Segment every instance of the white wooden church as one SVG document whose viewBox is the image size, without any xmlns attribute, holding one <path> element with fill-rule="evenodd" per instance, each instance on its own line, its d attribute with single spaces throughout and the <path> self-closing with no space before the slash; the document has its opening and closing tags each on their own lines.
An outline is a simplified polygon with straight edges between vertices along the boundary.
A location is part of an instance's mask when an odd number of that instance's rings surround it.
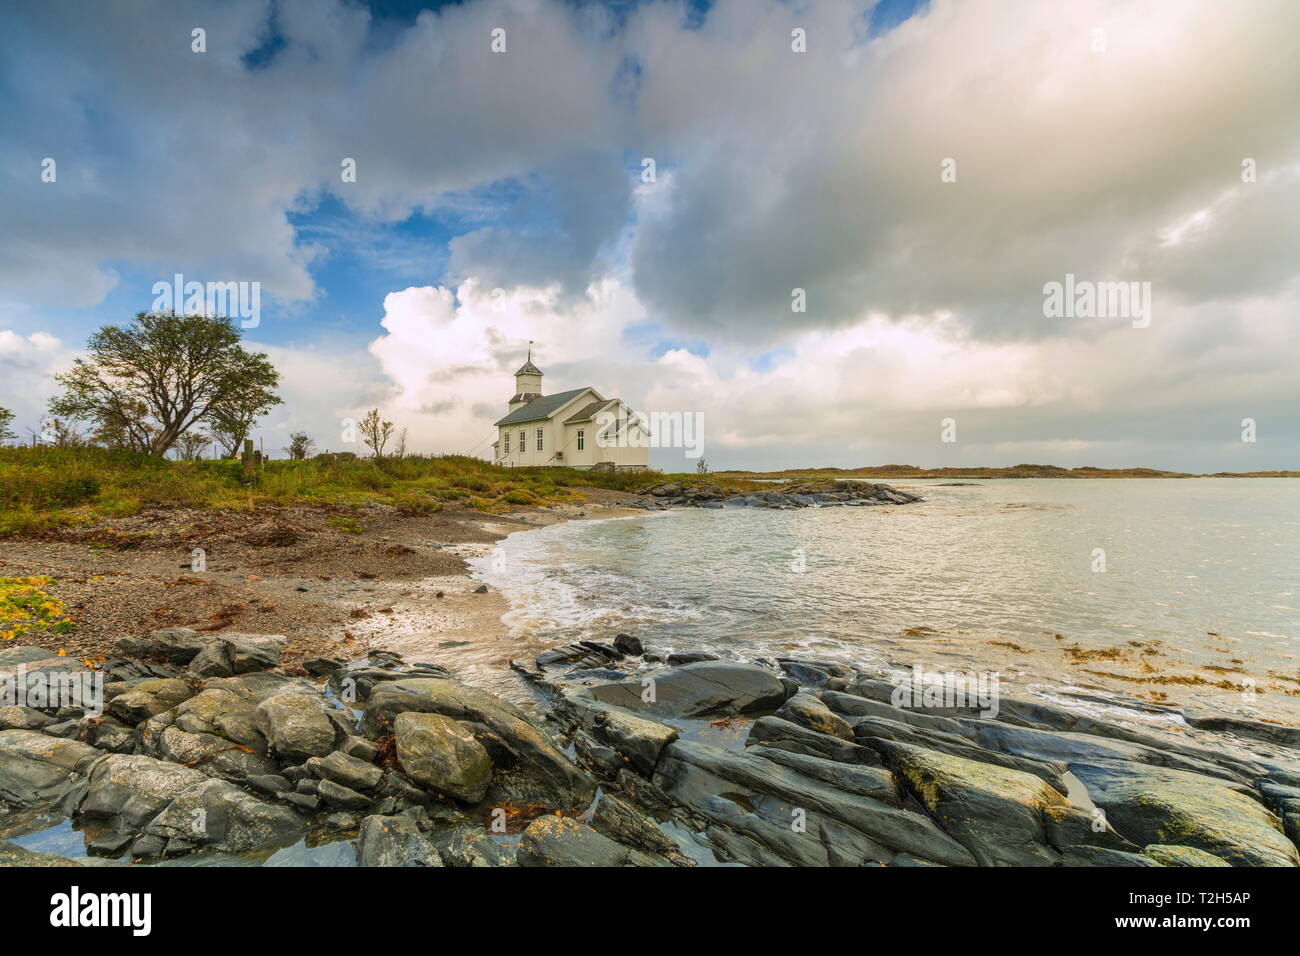
<svg viewBox="0 0 1300 956">
<path fill-rule="evenodd" d="M 507 466 L 564 466 L 582 469 L 641 470 L 647 468 L 649 436 L 630 408 L 619 398 L 605 398 L 590 386 L 543 396 L 541 370 L 531 362 L 531 351 L 527 361 L 515 374 L 516 386 L 505 416 L 497 422 L 498 440 L 492 445 L 495 462 Z"/>
</svg>

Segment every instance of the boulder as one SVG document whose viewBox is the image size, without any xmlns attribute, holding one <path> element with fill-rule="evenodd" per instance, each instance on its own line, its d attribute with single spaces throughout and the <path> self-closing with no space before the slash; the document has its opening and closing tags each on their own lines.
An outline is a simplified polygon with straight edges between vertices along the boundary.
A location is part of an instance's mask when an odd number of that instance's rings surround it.
<svg viewBox="0 0 1300 956">
<path fill-rule="evenodd" d="M 365 818 L 360 827 L 357 843 L 357 865 L 363 867 L 418 867 L 441 866 L 442 862 L 436 848 L 423 836 L 414 820 L 404 816 L 387 816 L 373 815 Z"/>
<path fill-rule="evenodd" d="M 267 739 L 257 724 L 257 705 L 224 687 L 208 687 L 177 707 L 172 724 L 176 729 L 192 734 L 209 734 L 260 752 L 265 752 L 268 746 Z"/>
<path fill-rule="evenodd" d="M 1300 866 L 1300 857 L 1294 844 L 1287 838 L 1277 817 L 1251 796 L 1248 788 L 1231 786 L 1224 781 L 1188 772 L 1132 764 L 1124 768 L 1071 765 L 1074 772 L 1087 788 L 1092 801 L 1103 808 L 1115 830 L 1142 847 L 1153 844 L 1188 846 L 1208 852 L 1236 866 Z"/>
<path fill-rule="evenodd" d="M 138 830 L 187 789 L 204 782 L 208 779 L 198 770 L 140 755 L 110 754 L 90 771 L 87 788 L 76 809 L 80 816 L 108 821 L 113 829 L 123 832 Z"/>
<path fill-rule="evenodd" d="M 324 757 L 312 757 L 306 763 L 307 768 L 319 778 L 330 780 L 357 791 L 374 791 L 379 787 L 384 775 L 383 769 L 371 763 L 348 755 L 338 750 Z"/>
<path fill-rule="evenodd" d="M 107 713 L 123 722 L 133 726 L 171 709 L 193 696 L 193 691 L 185 681 L 177 678 L 164 678 L 142 681 L 124 693 L 115 696 L 106 706 Z"/>
<path fill-rule="evenodd" d="M 671 666 L 678 666 L 686 664 L 718 660 L 719 655 L 703 650 L 684 650 L 671 652 L 667 655 L 667 663 Z"/>
<path fill-rule="evenodd" d="M 21 664 L 29 664 L 48 659 L 52 653 L 46 648 L 33 645 L 13 645 L 0 648 L 0 670 L 15 668 Z"/>
<path fill-rule="evenodd" d="M 667 716 L 688 717 L 739 715 L 775 710 L 784 703 L 789 694 L 785 682 L 769 671 L 756 665 L 721 661 L 703 661 L 651 672 L 639 678 L 594 686 L 586 690 L 592 699 L 638 712 L 647 711 Z"/>
<path fill-rule="evenodd" d="M 640 639 L 632 635 L 621 633 L 616 635 L 613 641 L 613 647 L 625 655 L 634 656 L 642 656 L 644 653 L 644 648 Z"/>
<path fill-rule="evenodd" d="M 86 772 L 93 763 L 103 755 L 101 751 L 82 742 L 51 737 L 32 730 L 11 729 L 0 731 L 0 804 L 20 808 L 44 806 L 59 800 L 68 792 L 76 775 Z"/>
<path fill-rule="evenodd" d="M 170 724 L 171 714 L 162 714 L 141 726 L 149 729 L 141 734 L 140 748 L 143 753 L 200 770 L 204 775 L 240 783 L 246 782 L 249 777 L 275 773 L 278 765 L 271 757 L 216 735 L 187 733 Z"/>
<path fill-rule="evenodd" d="M 6 730 L 13 729 L 39 731 L 56 722 L 55 718 L 50 716 L 35 708 L 15 705 L 0 707 L 0 730 Z"/>
<path fill-rule="evenodd" d="M 1047 808 L 1068 806 L 1068 802 L 1058 791 L 1036 776 L 905 744 L 887 742 L 882 745 L 892 770 L 946 832 L 962 843 L 982 866 L 1030 866 L 1053 865 L 1060 859 L 1047 844 L 1044 815 Z"/>
<path fill-rule="evenodd" d="M 578 727 L 594 740 L 610 747 L 623 757 L 637 771 L 648 776 L 652 773 L 663 749 L 679 736 L 676 729 L 607 704 L 578 704 Z"/>
<path fill-rule="evenodd" d="M 411 779 L 430 790 L 469 803 L 476 803 L 482 800 L 491 782 L 492 763 L 487 751 L 463 724 L 441 714 L 408 712 L 397 715 L 393 723 L 398 757 L 401 767 Z"/>
<path fill-rule="evenodd" d="M 256 704 L 272 697 L 287 694 L 299 694 L 319 698 L 320 690 L 308 680 L 268 671 L 246 673 L 227 678 L 214 678 L 204 681 L 205 689 L 219 688 L 227 690 L 246 700 Z"/>
<path fill-rule="evenodd" d="M 495 769 L 486 799 L 523 805 L 538 803 L 557 809 L 579 811 L 587 807 L 595 793 L 595 783 L 575 766 L 546 735 L 532 725 L 516 706 L 492 694 L 448 678 L 413 678 L 377 685 L 367 703 L 363 728 L 373 740 L 392 732 L 395 716 L 408 712 L 440 714 L 467 725 L 489 753 Z"/>
<path fill-rule="evenodd" d="M 436 844 L 444 866 L 463 868 L 479 868 L 515 865 L 514 850 L 493 840 L 484 831 L 467 827 L 461 827 L 444 835 Z"/>
<path fill-rule="evenodd" d="M 555 815 L 546 815 L 534 820 L 523 833 L 516 854 L 516 865 L 526 867 L 580 867 L 671 866 L 666 860 L 623 845 L 572 818 Z"/>
<path fill-rule="evenodd" d="M 257 728 L 265 737 L 272 751 L 282 760 L 289 763 L 300 763 L 313 756 L 323 756 L 333 750 L 338 734 L 335 726 L 326 715 L 320 697 L 303 694 L 290 693 L 268 697 L 258 704 L 255 714 Z"/>
<path fill-rule="evenodd" d="M 817 732 L 850 741 L 854 740 L 854 728 L 842 717 L 832 712 L 828 706 L 820 699 L 807 693 L 797 693 L 786 701 L 777 711 L 775 716 Z"/>
<path fill-rule="evenodd" d="M 206 775 L 242 783 L 254 776 L 276 773 L 277 765 L 267 753 L 268 745 L 265 737 L 256 725 L 256 705 L 224 688 L 209 688 L 181 703 L 175 710 L 162 713 L 141 724 L 138 729 L 141 751 L 145 754 L 196 767 Z"/>
<path fill-rule="evenodd" d="M 187 665 L 196 657 L 211 638 L 202 636 L 192 629 L 179 627 L 156 629 L 143 638 L 127 637 L 118 640 L 115 646 L 118 653 L 131 657 L 156 658 L 175 665 Z"/>
<path fill-rule="evenodd" d="M 202 677 L 223 677 L 267 670 L 278 666 L 283 649 L 287 646 L 289 640 L 285 636 L 227 633 L 212 639 L 190 663 L 191 672 Z"/>
<path fill-rule="evenodd" d="M 99 750 L 115 753 L 132 753 L 136 750 L 138 737 L 136 729 L 110 717 L 83 717 L 78 723 L 76 739 L 93 746 Z"/>
<path fill-rule="evenodd" d="M 331 806 L 347 810 L 358 810 L 368 808 L 374 802 L 372 798 L 334 781 L 326 779 L 319 782 L 317 789 L 320 798 Z"/>
<path fill-rule="evenodd" d="M 290 845 L 303 838 L 307 829 L 301 818 L 290 809 L 265 802 L 224 780 L 207 779 L 179 793 L 146 828 L 145 835 L 167 840 L 169 854 L 182 850 L 205 848 L 234 853 Z"/>
</svg>

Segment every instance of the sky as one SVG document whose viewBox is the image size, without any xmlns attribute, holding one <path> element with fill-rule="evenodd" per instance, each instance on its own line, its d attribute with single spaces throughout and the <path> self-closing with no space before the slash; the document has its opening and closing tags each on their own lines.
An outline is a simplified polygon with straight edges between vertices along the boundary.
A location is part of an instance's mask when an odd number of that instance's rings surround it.
<svg viewBox="0 0 1300 956">
<path fill-rule="evenodd" d="M 705 459 L 713 469 L 886 464 L 1151 466 L 1200 472 L 1300 468 L 1300 11 L 1294 0 L 927 0 L 467 0 L 455 3 L 289 0 L 49 2 L 6 6 L 0 45 L 0 401 L 26 435 L 92 332 L 152 308 L 158 281 L 258 282 L 262 309 L 243 338 L 280 368 L 283 401 L 254 431 L 273 454 L 301 429 L 322 449 L 345 450 L 343 423 L 376 406 L 408 434 L 410 451 L 487 454 L 530 342 L 548 393 L 589 385 L 642 411 L 702 415 Z M 1051 284 L 1127 283 L 1136 296 L 1126 310 L 1047 308 Z M 652 449 L 653 466 L 694 468 L 683 449 Z"/>
</svg>

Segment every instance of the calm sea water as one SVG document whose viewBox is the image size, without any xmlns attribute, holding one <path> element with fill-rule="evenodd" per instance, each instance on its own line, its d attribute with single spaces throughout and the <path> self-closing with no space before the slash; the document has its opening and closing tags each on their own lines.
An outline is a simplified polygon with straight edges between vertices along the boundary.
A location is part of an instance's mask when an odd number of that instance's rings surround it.
<svg viewBox="0 0 1300 956">
<path fill-rule="evenodd" d="M 707 648 L 731 658 L 800 654 L 886 667 L 999 671 L 1004 682 L 1047 693 L 1072 688 L 1300 722 L 1300 481 L 1281 479 L 1111 480 L 1000 480 L 950 488 L 935 480 L 900 483 L 927 496 L 925 503 L 895 508 L 685 510 L 597 522 L 574 522 L 512 535 L 478 565 L 477 574 L 503 591 L 514 608 L 506 618 L 514 633 L 543 645 L 628 631 L 665 646 Z"/>
</svg>

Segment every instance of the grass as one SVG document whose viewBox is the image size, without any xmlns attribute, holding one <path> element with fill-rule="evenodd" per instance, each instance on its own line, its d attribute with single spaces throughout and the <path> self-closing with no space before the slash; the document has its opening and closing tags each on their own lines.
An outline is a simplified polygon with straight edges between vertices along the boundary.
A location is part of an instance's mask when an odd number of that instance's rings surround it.
<svg viewBox="0 0 1300 956">
<path fill-rule="evenodd" d="M 503 513 L 514 507 L 577 503 L 585 500 L 578 488 L 595 487 L 632 493 L 669 478 L 692 484 L 714 480 L 708 475 L 666 475 L 656 472 L 592 472 L 566 468 L 536 467 L 507 469 L 476 458 L 456 455 L 394 459 L 268 461 L 245 483 L 239 461 L 181 462 L 155 459 L 135 453 L 95 448 L 0 448 L 0 536 L 38 533 L 73 524 L 95 522 L 98 518 L 130 516 L 150 507 L 251 510 L 261 504 L 302 505 L 329 507 L 384 503 L 413 514 L 431 514 L 441 510 L 446 502 L 458 502 L 485 513 Z"/>
<path fill-rule="evenodd" d="M 0 641 L 10 641 L 27 633 L 61 634 L 69 632 L 73 625 L 62 603 L 47 592 L 45 588 L 56 583 L 51 577 L 0 577 Z"/>
</svg>

